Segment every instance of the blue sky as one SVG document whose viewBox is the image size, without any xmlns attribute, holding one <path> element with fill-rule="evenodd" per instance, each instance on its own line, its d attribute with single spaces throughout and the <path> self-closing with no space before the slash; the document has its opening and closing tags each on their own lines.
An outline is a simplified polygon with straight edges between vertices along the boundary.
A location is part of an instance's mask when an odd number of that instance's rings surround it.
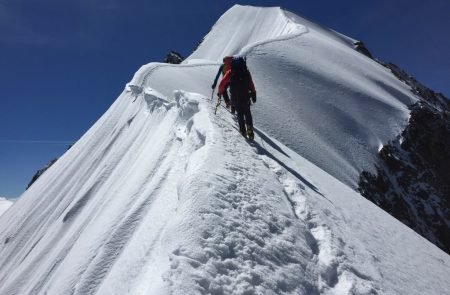
<svg viewBox="0 0 450 295">
<path fill-rule="evenodd" d="M 186 56 L 192 52 L 199 41 L 223 13 L 236 2 L 228 1 L 203 1 L 87 0 L 62 1 L 58 0 L 1 0 L 0 8 L 0 196 L 15 197 L 19 196 L 34 173 L 51 159 L 61 155 L 70 143 L 82 136 L 93 123 L 106 111 L 141 65 L 153 61 L 161 61 L 167 52 L 174 49 Z M 242 1 L 238 3 L 262 6 L 279 6 L 354 38 L 362 40 L 376 57 L 399 65 L 427 86 L 450 97 L 450 0 L 425 1 L 421 0 L 335 1 L 292 1 Z"/>
</svg>

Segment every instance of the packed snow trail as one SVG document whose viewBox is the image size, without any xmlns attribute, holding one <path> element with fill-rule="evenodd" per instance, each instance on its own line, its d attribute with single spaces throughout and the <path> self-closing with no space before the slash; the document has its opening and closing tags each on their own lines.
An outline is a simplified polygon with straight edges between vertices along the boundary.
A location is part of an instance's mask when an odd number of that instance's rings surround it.
<svg viewBox="0 0 450 295">
<path fill-rule="evenodd" d="M 360 163 L 370 162 L 371 151 L 379 142 L 393 134 L 407 114 L 406 106 L 411 97 L 409 90 L 388 72 L 350 48 L 351 39 L 322 28 L 277 8 L 264 9 L 235 6 L 219 21 L 196 52 L 182 65 L 150 64 L 142 67 L 104 116 L 31 187 L 0 219 L 0 294 L 445 294 L 450 287 L 447 277 L 450 272 L 449 256 L 365 199 L 341 181 L 351 184 Z M 256 135 L 255 142 L 250 144 L 236 131 L 234 118 L 222 108 L 214 115 L 214 103 L 210 102 L 210 86 L 224 52 L 216 50 L 211 44 L 227 44 L 229 50 L 248 53 L 248 63 L 258 91 L 258 101 L 253 108 Z M 241 21 L 243 36 L 228 30 L 227 22 L 231 19 Z M 349 152 L 346 148 L 349 142 L 357 146 Z M 269 35 L 257 28 L 271 28 Z"/>
<path fill-rule="evenodd" d="M 284 199 L 281 186 L 271 174 L 267 174 L 265 165 L 235 130 L 219 117 L 213 117 L 214 131 L 206 141 L 211 154 L 205 151 L 199 156 L 206 162 L 214 159 L 214 167 L 208 167 L 207 172 L 197 168 L 195 174 L 188 178 L 183 194 L 188 201 L 192 216 L 197 216 L 200 227 L 193 228 L 187 225 L 186 231 L 190 231 L 189 236 L 202 237 L 195 242 L 196 248 L 183 246 L 172 252 L 171 266 L 167 278 L 175 293 L 185 290 L 196 290 L 200 293 L 224 294 L 280 293 L 286 292 L 302 294 L 316 293 L 314 273 L 314 266 L 311 262 L 312 252 L 305 239 L 300 238 L 308 231 L 303 223 L 298 223 L 289 205 Z M 215 184 L 213 189 L 207 194 L 199 193 L 199 188 L 211 186 L 211 182 Z M 299 279 L 294 273 L 305 273 L 305 279 Z"/>
<path fill-rule="evenodd" d="M 379 208 L 342 183 L 255 127 L 255 143 L 251 145 L 253 151 L 269 170 L 283 190 L 279 197 L 282 202 L 292 209 L 292 213 L 297 219 L 293 224 L 302 224 L 302 237 L 313 254 L 313 265 L 316 287 L 310 290 L 311 294 L 315 292 L 322 294 L 383 294 L 387 293 L 410 294 L 435 293 L 437 289 L 430 290 L 429 284 L 445 289 L 445 273 L 450 269 L 448 256 L 411 230 L 406 228 L 408 234 L 404 234 L 405 226 L 387 214 L 379 214 Z M 424 256 L 433 257 L 445 265 L 444 269 L 438 268 L 438 275 L 427 277 L 403 275 L 408 269 L 417 273 L 425 273 L 434 263 L 424 264 L 422 259 L 429 260 Z M 412 254 L 418 245 L 423 245 L 429 252 L 426 256 Z M 219 116 L 230 116 L 223 109 Z M 228 126 L 236 122 L 228 119 Z M 274 294 L 291 294 L 278 291 Z M 268 289 L 264 294 L 272 294 Z M 400 272 L 394 270 L 399 268 L 403 270 Z M 235 129 L 235 136 L 240 137 Z M 249 167 L 254 167 L 249 163 Z"/>
</svg>

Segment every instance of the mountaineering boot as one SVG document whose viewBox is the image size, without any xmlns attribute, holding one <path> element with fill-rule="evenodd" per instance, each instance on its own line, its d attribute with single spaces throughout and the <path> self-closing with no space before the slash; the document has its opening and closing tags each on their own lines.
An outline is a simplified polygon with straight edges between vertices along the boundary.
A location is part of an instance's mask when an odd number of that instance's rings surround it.
<svg viewBox="0 0 450 295">
<path fill-rule="evenodd" d="M 243 136 L 246 138 L 247 138 L 247 133 L 245 129 L 245 126 L 240 128 L 240 132 L 242 135 Z"/>
<path fill-rule="evenodd" d="M 249 140 L 253 140 L 254 138 L 254 136 L 253 127 L 249 125 L 245 126 L 247 127 L 247 135 Z"/>
<path fill-rule="evenodd" d="M 226 109 L 230 110 L 232 106 L 231 102 L 228 100 L 226 102 Z"/>
<path fill-rule="evenodd" d="M 235 108 L 233 104 L 231 104 L 230 111 L 232 114 L 235 114 Z"/>
</svg>

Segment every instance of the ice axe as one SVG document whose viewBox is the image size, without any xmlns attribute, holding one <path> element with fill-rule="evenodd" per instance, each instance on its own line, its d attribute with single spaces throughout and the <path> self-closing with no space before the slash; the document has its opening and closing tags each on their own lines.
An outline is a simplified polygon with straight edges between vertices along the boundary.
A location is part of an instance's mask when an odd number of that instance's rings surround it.
<svg viewBox="0 0 450 295">
<path fill-rule="evenodd" d="M 213 99 L 214 91 L 215 90 L 213 87 L 210 101 L 214 100 Z"/>
<path fill-rule="evenodd" d="M 217 112 L 217 110 L 221 103 L 221 97 L 222 96 L 218 95 L 218 101 L 215 108 L 215 115 Z"/>
</svg>

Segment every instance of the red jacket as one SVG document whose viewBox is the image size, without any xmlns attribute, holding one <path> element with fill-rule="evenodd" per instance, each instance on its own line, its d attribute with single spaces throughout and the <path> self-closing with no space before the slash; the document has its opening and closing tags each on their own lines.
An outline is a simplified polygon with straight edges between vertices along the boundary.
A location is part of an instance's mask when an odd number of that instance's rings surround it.
<svg viewBox="0 0 450 295">
<path fill-rule="evenodd" d="M 221 96 L 222 94 L 228 86 L 230 82 L 231 72 L 231 70 L 228 70 L 225 74 L 220 82 L 219 86 L 218 95 Z M 256 92 L 254 84 L 252 80 L 251 74 L 249 73 L 248 85 L 248 89 L 253 93 L 256 94 Z"/>
<path fill-rule="evenodd" d="M 224 74 L 230 70 L 231 69 L 232 57 L 230 56 L 226 56 L 228 57 L 224 57 L 223 62 L 224 67 L 223 68 L 223 73 L 221 74 Z"/>
</svg>

